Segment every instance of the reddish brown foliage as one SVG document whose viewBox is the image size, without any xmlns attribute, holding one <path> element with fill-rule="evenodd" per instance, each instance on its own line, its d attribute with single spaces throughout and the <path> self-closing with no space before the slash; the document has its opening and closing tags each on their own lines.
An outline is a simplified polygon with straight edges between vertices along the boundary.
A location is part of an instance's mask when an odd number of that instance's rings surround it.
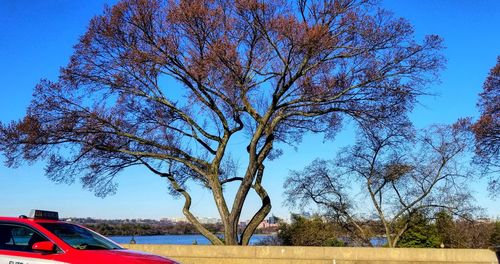
<svg viewBox="0 0 500 264">
<path fill-rule="evenodd" d="M 483 87 L 483 91 L 480 95 L 480 99 L 478 103 L 481 113 L 479 120 L 472 126 L 476 141 L 476 152 L 479 163 L 486 168 L 487 173 L 497 174 L 491 177 L 490 185 L 489 187 L 493 194 L 498 194 L 500 191 L 500 181 L 498 174 L 500 171 L 499 157 L 500 153 L 500 57 L 498 57 L 496 65 L 491 69 Z"/>
</svg>

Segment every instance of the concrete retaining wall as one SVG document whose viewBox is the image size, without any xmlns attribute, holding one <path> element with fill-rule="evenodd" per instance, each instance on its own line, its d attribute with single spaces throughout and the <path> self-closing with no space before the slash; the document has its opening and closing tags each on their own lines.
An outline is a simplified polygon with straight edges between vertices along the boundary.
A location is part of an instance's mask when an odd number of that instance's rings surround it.
<svg viewBox="0 0 500 264">
<path fill-rule="evenodd" d="M 419 249 L 399 248 L 395 249 L 383 248 L 355 248 L 343 247 L 339 248 L 325 247 L 286 247 L 252 246 L 243 247 L 235 246 L 214 246 L 192 245 L 137 245 L 124 245 L 126 248 L 148 252 L 172 258 L 184 264 L 265 264 L 269 263 L 284 264 L 360 264 L 371 263 L 380 264 L 385 263 L 389 264 L 416 263 L 420 264 L 427 263 L 466 263 L 477 264 L 481 263 L 488 264 L 499 263 L 494 251 L 483 249 Z"/>
</svg>

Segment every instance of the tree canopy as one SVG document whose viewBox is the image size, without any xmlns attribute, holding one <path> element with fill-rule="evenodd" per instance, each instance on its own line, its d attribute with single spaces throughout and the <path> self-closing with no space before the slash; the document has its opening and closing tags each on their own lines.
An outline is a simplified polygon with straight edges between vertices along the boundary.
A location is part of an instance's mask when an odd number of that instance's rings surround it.
<svg viewBox="0 0 500 264">
<path fill-rule="evenodd" d="M 281 154 L 275 143 L 297 144 L 305 132 L 323 133 L 332 138 L 341 127 L 343 119 L 348 118 L 364 123 L 387 121 L 405 113 L 412 108 L 417 96 L 425 92 L 425 85 L 434 80 L 444 61 L 441 55 L 441 39 L 435 35 L 427 36 L 420 42 L 413 39 L 413 29 L 409 23 L 365 0 L 302 0 L 295 2 L 276 0 L 257 1 L 191 0 L 123 0 L 92 19 L 86 32 L 76 44 L 68 65 L 62 69 L 58 81 L 43 80 L 36 86 L 33 99 L 23 120 L 0 125 L 0 151 L 6 156 L 6 165 L 15 166 L 24 161 L 47 160 L 46 174 L 50 179 L 61 182 L 71 182 L 79 178 L 84 186 L 102 197 L 116 190 L 115 176 L 130 166 L 141 166 L 168 180 L 172 193 L 184 198 L 183 213 L 201 233 L 215 244 L 246 244 L 258 225 L 271 210 L 271 201 L 262 183 L 265 172 L 264 162 Z M 210 190 L 224 226 L 224 241 L 201 225 L 191 210 L 191 196 L 187 187 L 194 182 Z M 249 191 L 254 191 L 261 199 L 261 206 L 239 237 L 237 230 L 242 209 Z M 245 164 L 237 164 L 227 152 L 236 138 L 246 140 Z M 223 188 L 235 187 L 237 191 L 229 205 Z"/>
<path fill-rule="evenodd" d="M 281 240 L 281 244 L 287 246 L 334 246 L 339 247 L 344 246 L 344 243 L 338 238 L 339 236 L 335 226 L 330 223 L 323 221 L 320 216 L 315 216 L 309 219 L 299 215 L 294 214 L 292 217 L 292 224 L 281 223 L 277 237 Z"/>
<path fill-rule="evenodd" d="M 478 104 L 481 114 L 479 118 L 472 127 L 475 135 L 476 155 L 478 163 L 484 167 L 486 173 L 491 173 L 489 189 L 494 196 L 500 194 L 500 107 L 500 55 L 497 59 L 497 63 L 490 71 L 484 83 L 483 88 Z"/>
<path fill-rule="evenodd" d="M 431 224 L 424 214 L 420 213 L 416 213 L 409 219 L 405 219 L 402 221 L 410 223 L 408 225 L 407 231 L 402 235 L 397 244 L 398 247 L 419 248 L 435 248 L 439 247 L 441 242 L 439 238 L 438 233 L 435 226 Z"/>
</svg>

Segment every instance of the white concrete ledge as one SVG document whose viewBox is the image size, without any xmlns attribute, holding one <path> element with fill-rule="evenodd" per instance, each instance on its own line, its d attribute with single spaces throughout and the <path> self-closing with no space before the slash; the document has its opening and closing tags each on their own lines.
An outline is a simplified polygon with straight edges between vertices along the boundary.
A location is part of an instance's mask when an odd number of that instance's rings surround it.
<svg viewBox="0 0 500 264">
<path fill-rule="evenodd" d="M 177 260 L 184 264 L 234 264 L 262 264 L 266 263 L 289 264 L 343 264 L 386 263 L 390 264 L 417 263 L 449 263 L 492 264 L 499 263 L 494 251 L 483 249 L 445 249 L 383 248 L 326 247 L 287 247 L 265 246 L 219 246 L 197 245 L 154 245 L 137 244 L 133 245 L 124 245 L 126 248 L 148 252 L 172 258 Z"/>
</svg>

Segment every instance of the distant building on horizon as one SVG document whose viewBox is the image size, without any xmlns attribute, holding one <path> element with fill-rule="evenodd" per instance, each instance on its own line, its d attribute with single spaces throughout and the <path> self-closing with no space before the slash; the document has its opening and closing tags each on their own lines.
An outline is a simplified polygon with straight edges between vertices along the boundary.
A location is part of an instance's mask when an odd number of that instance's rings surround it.
<svg viewBox="0 0 500 264">
<path fill-rule="evenodd" d="M 267 228 L 274 227 L 278 227 L 280 222 L 282 221 L 281 219 L 273 215 L 267 219 L 263 221 L 258 225 L 257 229 Z"/>
<path fill-rule="evenodd" d="M 201 218 L 197 218 L 200 223 L 205 224 L 218 224 L 222 223 L 221 219 L 216 218 L 212 218 L 202 217 Z"/>
</svg>

